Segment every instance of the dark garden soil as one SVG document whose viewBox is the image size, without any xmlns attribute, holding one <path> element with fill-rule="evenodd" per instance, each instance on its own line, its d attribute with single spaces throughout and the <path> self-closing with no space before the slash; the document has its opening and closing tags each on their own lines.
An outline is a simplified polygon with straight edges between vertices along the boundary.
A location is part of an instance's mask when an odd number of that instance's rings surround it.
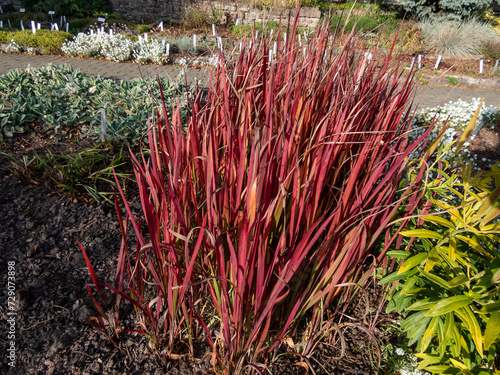
<svg viewBox="0 0 500 375">
<path fill-rule="evenodd" d="M 80 241 L 85 248 L 98 274 L 107 281 L 113 278 L 121 237 L 114 207 L 106 204 L 91 204 L 63 195 L 47 180 L 36 185 L 29 183 L 13 172 L 10 158 L 0 154 L 0 181 L 1 185 L 0 204 L 0 287 L 2 298 L 0 309 L 2 324 L 0 346 L 2 362 L 0 373 L 9 374 L 195 374 L 205 375 L 214 373 L 208 356 L 203 359 L 209 348 L 200 344 L 196 356 L 200 361 L 186 357 L 174 360 L 151 354 L 145 339 L 134 334 L 122 334 L 119 349 L 104 340 L 85 320 L 94 315 L 93 305 L 86 291 L 86 283 L 92 283 L 85 262 L 76 240 Z M 284 344 L 281 350 L 284 354 L 268 365 L 272 374 L 373 374 L 378 372 L 372 365 L 377 362 L 378 346 L 373 343 L 374 338 L 381 346 L 394 338 L 382 327 L 389 323 L 395 323 L 395 317 L 382 314 L 371 336 L 366 332 L 374 316 L 373 312 L 366 313 L 367 304 L 376 311 L 381 299 L 381 291 L 370 283 L 366 291 L 369 300 L 360 297 L 342 316 L 342 321 L 350 323 L 343 328 L 344 349 L 339 335 L 331 342 L 321 342 L 311 358 L 303 358 Z M 21 159 L 23 155 L 43 154 L 49 151 L 63 153 L 88 146 L 83 142 L 75 145 L 66 135 L 36 132 L 32 130 L 0 144 L 0 151 Z M 15 266 L 15 305 L 8 305 L 8 264 Z M 122 319 L 125 328 L 134 328 L 132 309 L 123 303 Z M 8 366 L 10 341 L 6 334 L 9 330 L 15 334 L 15 367 Z M 138 213 L 140 206 L 131 191 L 132 208 Z M 498 157 L 498 133 L 494 150 L 487 149 Z"/>
</svg>

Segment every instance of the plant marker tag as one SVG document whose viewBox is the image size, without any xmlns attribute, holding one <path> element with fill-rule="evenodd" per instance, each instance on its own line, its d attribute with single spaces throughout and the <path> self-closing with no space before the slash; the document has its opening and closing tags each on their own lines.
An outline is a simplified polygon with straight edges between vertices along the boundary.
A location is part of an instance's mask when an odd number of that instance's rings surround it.
<svg viewBox="0 0 500 375">
<path fill-rule="evenodd" d="M 236 19 L 235 25 L 238 25 L 239 23 L 239 19 Z"/>
<path fill-rule="evenodd" d="M 23 30 L 24 32 L 25 28 L 24 30 L 23 20 L 20 20 L 20 24 L 21 30 Z"/>
<path fill-rule="evenodd" d="M 10 19 L 7 20 L 9 28 L 11 28 L 11 24 Z"/>
<path fill-rule="evenodd" d="M 480 64 L 479 73 L 482 74 L 483 74 L 484 68 L 484 60 L 480 60 Z"/>
<path fill-rule="evenodd" d="M 23 8 L 21 8 L 19 12 L 21 13 L 25 13 L 25 9 Z"/>
<path fill-rule="evenodd" d="M 90 35 L 93 35 L 94 33 L 93 29 L 90 29 Z M 56 25 L 57 27 L 57 24 Z"/>
<path fill-rule="evenodd" d="M 3 28 L 3 22 L 4 21 L 0 20 L 0 28 Z"/>
<path fill-rule="evenodd" d="M 148 36 L 147 33 L 144 33 L 144 39 L 147 43 L 148 40 Z"/>
<path fill-rule="evenodd" d="M 97 21 L 101 22 L 105 22 L 105 18 L 100 17 L 96 19 L 98 20 Z"/>
<path fill-rule="evenodd" d="M 273 51 L 271 48 L 269 51 L 269 64 L 271 64 L 272 60 Z"/>
<path fill-rule="evenodd" d="M 277 43 L 275 40 L 273 47 L 273 54 L 276 55 L 277 51 Z"/>
<path fill-rule="evenodd" d="M 498 68 L 499 64 L 499 62 L 500 60 L 496 60 L 495 67 L 494 65 L 493 73 L 495 73 Z"/>
<path fill-rule="evenodd" d="M 250 41 L 249 44 L 249 51 L 252 47 L 252 41 Z"/>
<path fill-rule="evenodd" d="M 59 31 L 59 27 L 57 23 L 54 23 L 54 27 L 56 31 Z"/>
<path fill-rule="evenodd" d="M 62 28 L 63 20 L 63 16 L 60 16 L 60 25 Z"/>
<path fill-rule="evenodd" d="M 138 42 L 141 43 L 142 41 L 142 36 L 140 35 L 138 35 Z"/>
<path fill-rule="evenodd" d="M 170 44 L 171 43 L 166 43 L 166 55 L 169 56 Z"/>
<path fill-rule="evenodd" d="M 66 23 L 66 32 L 69 32 L 69 23 Z"/>
<path fill-rule="evenodd" d="M 413 68 L 415 63 L 415 57 L 413 57 L 410 67 L 410 72 Z"/>
<path fill-rule="evenodd" d="M 37 29 L 41 29 L 41 24 L 39 23 L 37 23 Z"/>
<path fill-rule="evenodd" d="M 193 34 L 193 48 L 196 49 L 196 34 Z"/>
<path fill-rule="evenodd" d="M 223 51 L 222 40 L 222 38 L 221 37 L 217 37 L 217 43 L 219 48 L 221 52 Z"/>
<path fill-rule="evenodd" d="M 300 34 L 298 34 L 299 45 L 302 47 L 302 43 Z"/>
<path fill-rule="evenodd" d="M 212 24 L 212 32 L 214 37 L 216 35 L 215 31 L 215 27 L 213 23 Z"/>
<path fill-rule="evenodd" d="M 306 43 L 308 40 L 307 35 L 305 30 L 303 33 Z"/>
<path fill-rule="evenodd" d="M 275 29 L 271 29 L 270 34 L 271 39 L 274 31 L 274 30 Z"/>
<path fill-rule="evenodd" d="M 66 22 L 67 22 L 66 17 L 67 16 L 61 16 L 63 17 L 63 21 Z"/>
<path fill-rule="evenodd" d="M 440 63 L 442 58 L 442 55 L 439 55 L 434 69 L 438 69 Z"/>
<path fill-rule="evenodd" d="M 420 55 L 418 55 L 418 69 L 421 69 L 422 65 L 422 56 Z"/>
<path fill-rule="evenodd" d="M 3 10 L 1 6 L 0 7 L 0 13 L 3 14 Z"/>
<path fill-rule="evenodd" d="M 255 39 L 259 38 L 258 37 L 258 30 L 256 30 Z"/>
<path fill-rule="evenodd" d="M 162 45 L 164 48 L 166 43 L 165 39 L 162 39 Z"/>
<path fill-rule="evenodd" d="M 112 36 L 113 36 L 113 30 L 111 29 L 109 29 L 109 35 Z"/>
<path fill-rule="evenodd" d="M 53 16 L 55 13 L 55 11 L 48 11 L 49 16 L 50 14 L 51 20 L 52 22 L 53 20 Z"/>
<path fill-rule="evenodd" d="M 366 52 L 366 56 L 368 60 L 371 60 L 373 58 L 373 54 L 370 52 Z"/>
<path fill-rule="evenodd" d="M 306 49 L 307 48 L 303 47 L 303 54 L 306 55 Z"/>
<path fill-rule="evenodd" d="M 104 26 L 102 26 L 101 29 L 101 33 L 104 33 Z"/>
<path fill-rule="evenodd" d="M 103 143 L 106 139 L 107 122 L 106 121 L 106 113 L 104 108 L 102 108 L 100 112 L 101 112 L 101 140 Z"/>
<path fill-rule="evenodd" d="M 159 24 L 159 27 L 162 32 L 163 32 L 163 22 L 162 20 Z"/>
<path fill-rule="evenodd" d="M 240 42 L 239 45 L 239 52 L 241 55 L 242 49 L 242 42 Z"/>
</svg>

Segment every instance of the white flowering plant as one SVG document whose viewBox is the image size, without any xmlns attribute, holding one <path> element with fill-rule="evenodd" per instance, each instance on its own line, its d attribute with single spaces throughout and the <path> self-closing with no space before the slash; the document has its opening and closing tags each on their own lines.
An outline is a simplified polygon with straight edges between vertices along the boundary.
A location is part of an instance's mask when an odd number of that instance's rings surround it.
<svg viewBox="0 0 500 375">
<path fill-rule="evenodd" d="M 412 125 L 413 133 L 410 137 L 415 138 L 422 134 L 429 125 L 434 122 L 435 125 L 428 141 L 431 143 L 439 136 L 443 126 L 447 121 L 447 127 L 439 142 L 438 147 L 443 147 L 449 144 L 457 137 L 459 133 L 463 132 L 474 116 L 477 109 L 480 108 L 478 114 L 475 127 L 472 132 L 470 137 L 464 143 L 460 153 L 456 153 L 454 148 L 444 148 L 445 152 L 441 157 L 451 163 L 459 163 L 464 162 L 473 163 L 478 160 L 478 156 L 472 153 L 468 146 L 470 146 L 469 140 L 473 140 L 475 136 L 481 128 L 485 128 L 493 130 L 497 123 L 500 115 L 500 109 L 492 106 L 482 105 L 481 98 L 473 98 L 470 102 L 459 100 L 455 102 L 450 101 L 441 107 L 423 109 L 415 115 Z M 487 158 L 482 158 L 481 162 L 488 162 Z M 490 164 L 496 162 L 496 160 L 489 160 Z M 412 158 L 419 157 L 415 153 Z"/>
<path fill-rule="evenodd" d="M 119 62 L 127 61 L 131 59 L 132 53 L 133 43 L 121 34 L 115 35 L 111 35 L 101 32 L 96 34 L 91 34 L 79 33 L 73 41 L 64 43 L 61 49 L 65 53 L 70 56 L 89 57 L 103 57 L 112 61 Z"/>
<path fill-rule="evenodd" d="M 14 39 L 11 39 L 10 43 L 7 47 L 7 51 L 9 52 L 13 52 L 18 53 L 22 52 L 23 50 L 22 46 L 21 46 L 14 41 Z"/>
<path fill-rule="evenodd" d="M 143 64 L 150 62 L 161 64 L 166 62 L 168 58 L 165 53 L 165 48 L 163 44 L 159 41 L 151 38 L 147 40 L 142 39 L 134 45 L 133 53 L 136 63 Z"/>
</svg>

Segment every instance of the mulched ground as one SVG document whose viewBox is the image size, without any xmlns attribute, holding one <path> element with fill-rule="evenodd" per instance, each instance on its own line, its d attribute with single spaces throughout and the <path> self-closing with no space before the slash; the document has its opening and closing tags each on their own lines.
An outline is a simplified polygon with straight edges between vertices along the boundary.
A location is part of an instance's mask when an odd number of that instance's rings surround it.
<svg viewBox="0 0 500 375">
<path fill-rule="evenodd" d="M 91 281 L 84 259 L 77 245 L 77 239 L 84 245 L 98 274 L 113 278 L 121 237 L 114 207 L 103 204 L 90 204 L 62 195 L 48 180 L 37 185 L 29 184 L 13 172 L 11 160 L 0 152 L 0 180 L 1 186 L 0 207 L 0 262 L 2 269 L 0 276 L 0 289 L 4 298 L 0 305 L 0 312 L 3 326 L 10 317 L 7 300 L 7 262 L 15 261 L 15 287 L 16 295 L 15 318 L 16 368 L 9 367 L 7 358 L 9 341 L 4 333 L 0 338 L 0 346 L 2 361 L 0 373 L 37 374 L 189 374 L 206 375 L 214 373 L 208 357 L 200 362 L 184 357 L 178 360 L 165 359 L 151 354 L 143 338 L 130 334 L 121 336 L 120 350 L 102 340 L 101 336 L 84 320 L 94 315 L 93 306 L 84 286 Z M 372 374 L 377 372 L 373 366 L 378 350 L 367 333 L 358 326 L 368 327 L 374 313 L 366 314 L 366 299 L 359 298 L 357 303 L 349 307 L 343 320 L 354 324 L 344 328 L 344 350 L 339 336 L 332 342 L 321 343 L 312 357 L 305 359 L 288 348 L 282 348 L 284 354 L 268 365 L 272 374 Z M 0 151 L 20 159 L 24 155 L 43 154 L 49 151 L 63 153 L 88 146 L 84 142 L 79 145 L 71 141 L 66 134 L 30 131 L 0 144 Z M 500 156 L 498 133 L 483 129 L 471 146 L 491 158 Z M 395 317 L 382 314 L 379 325 L 372 332 L 380 344 L 396 339 L 383 330 L 383 322 L 395 322 Z M 376 309 L 380 301 L 381 291 L 368 286 L 369 306 Z M 133 327 L 131 309 L 124 306 L 123 323 L 125 327 Z M 210 350 L 200 345 L 198 359 Z M 141 206 L 135 201 L 131 205 L 137 212 Z"/>
</svg>

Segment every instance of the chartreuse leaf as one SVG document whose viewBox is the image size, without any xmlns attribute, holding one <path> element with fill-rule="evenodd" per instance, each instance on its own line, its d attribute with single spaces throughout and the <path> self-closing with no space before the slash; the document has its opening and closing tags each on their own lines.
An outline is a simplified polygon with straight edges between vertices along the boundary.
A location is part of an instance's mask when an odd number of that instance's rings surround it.
<svg viewBox="0 0 500 375">
<path fill-rule="evenodd" d="M 408 278 L 411 274 L 415 274 L 416 270 L 408 270 L 410 271 L 402 272 L 403 273 L 395 272 L 390 274 L 379 281 L 379 285 L 382 285 L 392 283 L 399 280 Z"/>
<path fill-rule="evenodd" d="M 428 310 L 436 304 L 438 300 L 429 298 L 425 298 L 416 302 L 409 306 L 406 310 L 409 311 L 417 311 Z"/>
<path fill-rule="evenodd" d="M 481 308 L 479 312 L 482 314 L 484 314 L 491 313 L 496 311 L 500 311 L 500 302 L 493 302 L 495 303 L 490 303 L 485 305 Z"/>
<path fill-rule="evenodd" d="M 464 131 L 456 147 L 455 152 L 457 154 L 473 130 L 476 121 L 479 115 L 482 104 L 484 100 L 484 98 L 483 98 L 470 122 Z"/>
<path fill-rule="evenodd" d="M 420 361 L 419 362 L 418 369 L 423 369 L 430 365 L 436 364 L 442 362 L 442 356 L 438 356 L 424 353 L 417 353 L 414 355 L 422 360 Z"/>
<path fill-rule="evenodd" d="M 432 239 L 441 240 L 443 236 L 436 232 L 430 230 L 422 229 L 416 229 L 414 230 L 409 230 L 400 232 L 401 235 L 409 237 L 430 238 Z"/>
<path fill-rule="evenodd" d="M 455 310 L 456 315 L 460 318 L 470 332 L 478 353 L 483 358 L 483 349 L 482 345 L 483 343 L 481 331 L 479 324 L 476 318 L 469 307 L 464 306 L 456 309 Z"/>
<path fill-rule="evenodd" d="M 495 258 L 481 246 L 477 240 L 477 237 L 470 238 L 462 235 L 456 235 L 456 238 L 466 243 L 471 247 L 482 254 L 492 259 L 494 259 Z"/>
<path fill-rule="evenodd" d="M 401 274 L 417 266 L 421 263 L 426 259 L 427 259 L 427 253 L 421 253 L 416 255 L 415 255 L 406 260 L 404 264 L 402 265 L 398 271 L 398 274 Z"/>
<path fill-rule="evenodd" d="M 448 365 L 437 365 L 435 366 L 430 366 L 425 368 L 425 371 L 434 374 L 444 374 L 442 373 L 449 374 L 456 374 L 460 373 L 460 369 L 452 367 Z M 417 368 L 420 369 L 420 367 Z"/>
<path fill-rule="evenodd" d="M 448 253 L 449 257 L 454 261 L 456 260 L 457 244 L 457 242 L 454 236 L 452 236 L 449 238 L 449 242 Z"/>
<path fill-rule="evenodd" d="M 425 352 L 429 345 L 433 337 L 436 336 L 436 332 L 440 318 L 441 317 L 436 316 L 431 319 L 431 320 L 422 338 L 422 343 L 421 347 L 420 352 Z"/>
<path fill-rule="evenodd" d="M 469 305 L 472 301 L 471 297 L 461 295 L 446 298 L 436 303 L 425 315 L 431 317 L 443 315 L 457 310 L 457 309 L 462 308 Z"/>
<path fill-rule="evenodd" d="M 450 288 L 454 288 L 462 285 L 466 283 L 469 279 L 466 275 L 462 274 L 455 277 L 451 280 L 450 279 L 449 286 Z"/>
<path fill-rule="evenodd" d="M 457 368 L 463 372 L 465 374 L 471 374 L 470 368 L 469 370 L 466 365 L 461 362 L 458 361 L 452 358 L 450 358 L 450 362 Z"/>
<path fill-rule="evenodd" d="M 425 265 L 424 270 L 427 272 L 431 271 L 439 260 L 439 256 L 438 252 L 436 248 L 432 248 L 428 255 L 428 258 Z"/>
<path fill-rule="evenodd" d="M 425 221 L 434 223 L 442 225 L 451 229 L 455 229 L 455 227 L 453 223 L 446 219 L 440 216 L 432 215 L 425 215 L 427 216 L 422 216 L 421 219 Z"/>
<path fill-rule="evenodd" d="M 484 337 L 484 349 L 489 351 L 490 346 L 498 339 L 500 338 L 500 312 L 496 311 L 491 314 L 486 326 Z"/>
<path fill-rule="evenodd" d="M 438 276 L 431 273 L 424 271 L 426 270 L 419 269 L 419 270 L 424 277 L 430 281 L 436 284 L 445 289 L 449 290 L 450 288 L 449 283 L 447 282 L 442 278 Z"/>
<path fill-rule="evenodd" d="M 492 284 L 498 284 L 500 281 L 500 269 L 498 269 L 494 274 L 491 279 Z"/>
<path fill-rule="evenodd" d="M 386 254 L 386 256 L 398 259 L 407 259 L 411 254 L 410 252 L 403 250 L 391 250 L 393 251 L 388 251 Z"/>
</svg>

